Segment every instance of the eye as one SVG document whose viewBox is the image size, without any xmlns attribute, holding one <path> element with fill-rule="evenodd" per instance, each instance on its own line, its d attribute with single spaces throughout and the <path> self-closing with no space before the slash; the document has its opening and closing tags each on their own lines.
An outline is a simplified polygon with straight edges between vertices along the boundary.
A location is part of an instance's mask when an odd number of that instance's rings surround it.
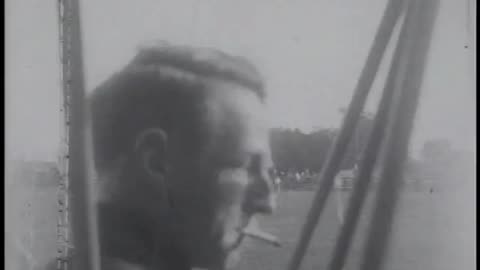
<svg viewBox="0 0 480 270">
<path fill-rule="evenodd" d="M 217 159 L 217 163 L 219 167 L 224 168 L 232 168 L 238 169 L 242 168 L 243 169 L 249 167 L 250 161 L 250 159 L 245 155 L 230 155 L 226 156 L 223 156 Z"/>
<path fill-rule="evenodd" d="M 247 169 L 250 174 L 259 174 L 267 176 L 267 174 L 270 179 L 274 179 L 275 175 L 275 169 L 267 164 L 263 155 L 259 154 L 255 154 L 250 157 L 248 164 Z"/>
<path fill-rule="evenodd" d="M 248 164 L 248 171 L 251 173 L 259 173 L 261 170 L 261 156 L 258 154 L 253 154 L 250 158 Z"/>
</svg>

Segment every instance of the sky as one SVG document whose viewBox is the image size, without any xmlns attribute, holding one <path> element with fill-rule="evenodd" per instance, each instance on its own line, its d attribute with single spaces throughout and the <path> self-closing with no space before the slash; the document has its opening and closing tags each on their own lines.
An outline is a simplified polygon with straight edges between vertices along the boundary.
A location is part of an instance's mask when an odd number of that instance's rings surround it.
<svg viewBox="0 0 480 270">
<path fill-rule="evenodd" d="M 338 109 L 348 105 L 385 7 L 386 0 L 344 0 L 340 1 L 312 0 L 289 1 L 285 0 L 193 0 L 171 1 L 149 0 L 82 0 L 81 5 L 87 92 L 92 89 L 125 64 L 135 53 L 140 44 L 153 40 L 165 40 L 171 43 L 214 47 L 233 54 L 247 57 L 258 67 L 266 79 L 269 95 L 268 106 L 274 126 L 297 128 L 307 131 L 316 128 L 339 127 L 342 115 Z M 6 141 L 7 155 L 14 157 L 55 160 L 59 150 L 61 129 L 61 93 L 59 71 L 58 22 L 55 1 L 35 0 L 6 0 Z M 468 39 L 466 0 L 441 0 L 439 15 L 437 19 L 427 66 L 411 149 L 415 155 L 427 139 L 446 138 L 457 148 L 474 151 L 476 138 L 476 96 L 473 81 L 471 46 L 465 49 Z M 388 61 L 381 68 L 366 110 L 374 111 L 388 66 Z"/>
</svg>

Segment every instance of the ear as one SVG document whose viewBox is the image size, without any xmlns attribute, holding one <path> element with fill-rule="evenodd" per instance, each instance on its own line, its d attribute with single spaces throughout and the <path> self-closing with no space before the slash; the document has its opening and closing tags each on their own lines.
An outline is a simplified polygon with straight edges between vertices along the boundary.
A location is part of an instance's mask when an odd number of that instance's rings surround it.
<svg viewBox="0 0 480 270">
<path fill-rule="evenodd" d="M 136 136 L 134 149 L 136 160 L 140 168 L 151 178 L 163 178 L 165 175 L 168 167 L 166 155 L 167 143 L 167 134 L 162 128 L 150 128 L 144 130 Z"/>
</svg>

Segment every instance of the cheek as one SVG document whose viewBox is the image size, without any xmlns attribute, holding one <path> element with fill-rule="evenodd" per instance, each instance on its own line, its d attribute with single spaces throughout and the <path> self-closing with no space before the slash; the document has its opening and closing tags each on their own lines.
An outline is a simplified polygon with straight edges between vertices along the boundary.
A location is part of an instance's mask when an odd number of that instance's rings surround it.
<svg viewBox="0 0 480 270">
<path fill-rule="evenodd" d="M 248 174 L 245 170 L 241 169 L 227 169 L 223 170 L 218 174 L 217 183 L 219 203 L 222 205 L 240 204 L 243 202 L 245 193 L 249 180 Z"/>
<path fill-rule="evenodd" d="M 238 239 L 238 234 L 235 229 L 242 225 L 243 212 L 242 210 L 245 198 L 245 191 L 249 181 L 248 175 L 245 170 L 235 169 L 230 169 L 228 170 L 224 170 L 218 174 L 217 183 L 218 201 L 217 201 L 214 227 L 213 228 L 214 234 L 221 236 L 221 247 L 224 249 L 233 244 Z"/>
<path fill-rule="evenodd" d="M 227 231 L 232 229 L 240 224 L 242 216 L 242 208 L 245 198 L 245 191 L 248 184 L 248 175 L 244 170 L 236 169 L 232 169 L 230 170 L 224 170 L 218 174 L 217 183 L 217 198 L 215 210 L 215 220 L 214 231 L 217 233 L 223 234 Z"/>
</svg>

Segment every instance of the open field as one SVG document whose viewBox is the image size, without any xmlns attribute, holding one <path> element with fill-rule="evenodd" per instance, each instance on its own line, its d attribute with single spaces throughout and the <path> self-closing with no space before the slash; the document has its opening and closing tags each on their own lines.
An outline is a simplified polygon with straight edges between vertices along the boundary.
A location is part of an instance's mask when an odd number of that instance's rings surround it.
<svg viewBox="0 0 480 270">
<path fill-rule="evenodd" d="M 391 251 L 384 269 L 393 270 L 434 270 L 475 269 L 475 192 L 473 188 L 467 190 L 453 192 L 405 191 L 396 217 Z M 260 221 L 264 228 L 282 238 L 284 246 L 279 250 L 254 241 L 249 242 L 245 251 L 244 259 L 237 269 L 260 269 L 264 270 L 285 269 L 293 250 L 313 195 L 312 191 L 288 191 L 281 194 L 279 211 L 273 216 Z M 331 199 L 322 217 L 301 268 L 305 270 L 325 269 L 334 245 L 339 223 L 337 216 L 335 200 Z M 362 255 L 362 239 L 366 234 L 366 229 L 371 211 L 367 211 L 362 217 L 355 242 L 345 269 L 358 269 L 358 264 Z M 372 197 L 364 209 L 371 210 Z"/>
<path fill-rule="evenodd" d="M 434 270 L 475 269 L 475 189 L 472 185 L 463 189 L 451 190 L 445 189 L 431 193 L 427 190 L 423 191 L 404 191 L 401 206 L 397 215 L 392 247 L 386 269 L 391 270 Z M 44 186 L 38 187 L 27 181 L 14 183 L 6 181 L 6 270 L 42 270 L 47 260 L 55 257 L 56 191 L 55 187 Z M 246 242 L 244 256 L 237 270 L 271 270 L 284 269 L 290 257 L 313 195 L 313 191 L 285 191 L 280 194 L 278 211 L 271 217 L 260 219 L 263 228 L 280 237 L 283 243 L 283 248 L 273 248 L 252 240 Z M 302 269 L 324 269 L 334 244 L 339 222 L 337 217 L 335 200 L 331 198 L 306 255 Z M 362 241 L 369 216 L 368 210 L 362 217 L 361 226 L 346 269 L 357 269 L 361 254 Z M 28 253 L 33 254 L 31 259 L 21 255 L 26 253 L 18 252 L 23 248 Z M 368 203 L 365 207 L 370 208 Z"/>
</svg>

